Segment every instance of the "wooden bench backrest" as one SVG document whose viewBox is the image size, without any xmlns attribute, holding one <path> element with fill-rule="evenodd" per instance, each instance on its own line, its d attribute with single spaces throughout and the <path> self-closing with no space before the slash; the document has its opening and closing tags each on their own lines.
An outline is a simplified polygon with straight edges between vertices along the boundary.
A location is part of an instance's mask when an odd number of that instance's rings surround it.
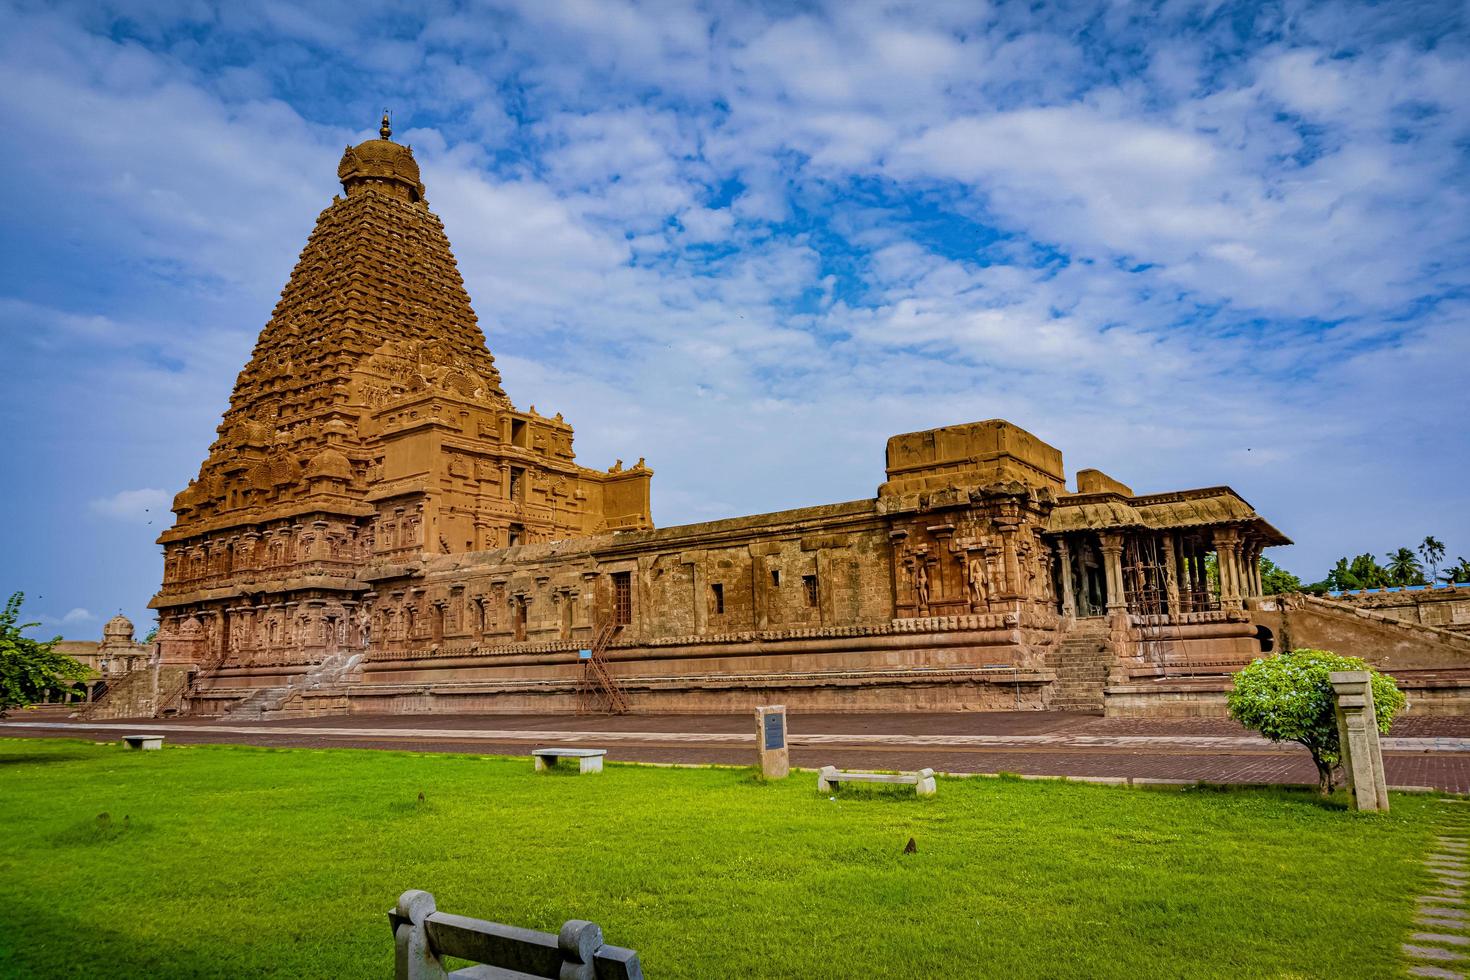
<svg viewBox="0 0 1470 980">
<path fill-rule="evenodd" d="M 432 894 L 414 889 L 405 893 L 389 917 L 395 936 L 396 980 L 430 980 L 450 976 L 441 963 L 448 956 L 551 980 L 642 980 L 641 966 L 634 950 L 603 944 L 600 927 L 583 920 L 569 920 L 558 935 L 435 911 Z"/>
</svg>

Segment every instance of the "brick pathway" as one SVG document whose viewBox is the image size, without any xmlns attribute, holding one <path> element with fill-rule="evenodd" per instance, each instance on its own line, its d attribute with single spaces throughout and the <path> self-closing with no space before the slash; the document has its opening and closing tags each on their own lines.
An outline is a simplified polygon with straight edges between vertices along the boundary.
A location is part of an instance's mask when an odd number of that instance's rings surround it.
<svg viewBox="0 0 1470 980">
<path fill-rule="evenodd" d="M 1034 712 L 923 714 L 792 714 L 791 726 L 792 765 L 811 768 L 832 764 L 847 768 L 914 769 L 925 765 L 945 773 L 1009 772 L 1042 775 L 1170 779 L 1238 783 L 1313 783 L 1316 775 L 1304 748 L 1269 743 L 1226 721 L 1137 722 L 1077 714 Z M 579 717 L 557 716 L 361 716 L 231 723 L 207 719 L 93 723 L 25 721 L 22 714 L 0 724 L 2 736 L 116 738 L 123 732 L 161 731 L 173 742 L 372 748 L 516 755 L 539 743 L 604 744 L 611 760 L 745 765 L 753 763 L 754 721 L 747 715 Z M 1416 719 L 1416 726 L 1399 725 L 1384 742 L 1387 777 L 1394 786 L 1426 786 L 1470 794 L 1470 727 L 1455 719 Z"/>
</svg>

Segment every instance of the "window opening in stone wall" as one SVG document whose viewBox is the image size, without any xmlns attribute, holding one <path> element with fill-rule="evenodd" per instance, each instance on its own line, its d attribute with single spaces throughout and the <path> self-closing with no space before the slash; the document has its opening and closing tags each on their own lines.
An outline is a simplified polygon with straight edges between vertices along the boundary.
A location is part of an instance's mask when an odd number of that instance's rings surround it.
<svg viewBox="0 0 1470 980">
<path fill-rule="evenodd" d="M 818 604 L 818 582 L 817 575 L 804 575 L 802 579 L 806 603 L 807 607 L 816 607 Z"/>
<path fill-rule="evenodd" d="M 632 624 L 632 603 L 631 572 L 614 572 L 611 577 L 613 589 L 613 624 L 625 626 Z"/>
<path fill-rule="evenodd" d="M 519 420 L 512 420 L 511 425 L 511 443 L 516 446 L 525 448 L 528 445 L 527 440 L 527 425 L 525 421 Z"/>
<path fill-rule="evenodd" d="M 771 574 L 772 586 L 779 588 L 780 584 L 780 571 L 777 569 L 772 569 Z"/>
<path fill-rule="evenodd" d="M 522 543 L 523 533 L 523 526 L 514 524 L 509 527 L 507 535 L 507 544 L 512 547 L 517 546 Z"/>
<path fill-rule="evenodd" d="M 713 604 L 713 610 L 715 614 L 720 615 L 724 614 L 725 609 L 723 585 L 719 582 L 711 585 Z"/>
<path fill-rule="evenodd" d="M 520 467 L 511 467 L 509 477 L 509 499 L 513 501 L 521 501 L 525 470 Z"/>
</svg>

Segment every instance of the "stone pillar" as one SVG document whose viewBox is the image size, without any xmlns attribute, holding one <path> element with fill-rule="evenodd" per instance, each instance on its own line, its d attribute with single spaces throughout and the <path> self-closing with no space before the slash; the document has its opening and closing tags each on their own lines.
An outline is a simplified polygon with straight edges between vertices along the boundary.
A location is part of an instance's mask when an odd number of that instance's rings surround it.
<svg viewBox="0 0 1470 980">
<path fill-rule="evenodd" d="M 1109 615 L 1126 610 L 1126 600 L 1124 591 L 1121 558 L 1123 549 L 1122 538 L 1118 533 L 1102 533 L 1100 537 L 1103 556 L 1107 594 L 1107 611 Z"/>
<path fill-rule="evenodd" d="M 762 774 L 765 778 L 776 779 L 785 778 L 789 772 L 789 755 L 787 743 L 786 710 L 784 705 L 756 707 L 756 713 L 758 753 Z"/>
<path fill-rule="evenodd" d="M 689 565 L 693 592 L 694 627 L 697 635 L 703 635 L 707 629 L 708 611 L 707 583 L 703 565 L 704 551 L 693 551 L 681 554 L 678 559 L 681 564 Z"/>
<path fill-rule="evenodd" d="M 1000 596 L 1005 599 L 1019 599 L 1023 590 L 1015 537 L 1018 527 L 1017 523 L 997 521 L 997 527 L 1002 543 L 1002 562 L 1004 583 Z"/>
<path fill-rule="evenodd" d="M 1369 671 L 1341 671 L 1328 674 L 1335 693 L 1335 712 L 1340 738 L 1340 754 L 1353 807 L 1358 810 L 1389 811 L 1389 803 Z"/>
<path fill-rule="evenodd" d="M 1241 608 L 1240 575 L 1238 546 L 1239 542 L 1238 531 L 1233 528 L 1216 528 L 1213 535 L 1220 581 L 1220 600 L 1222 608 Z"/>
<path fill-rule="evenodd" d="M 1164 555 L 1163 564 L 1163 570 L 1165 574 L 1166 596 L 1166 610 L 1169 616 L 1177 616 L 1180 611 L 1180 598 L 1174 542 L 1174 534 L 1169 531 L 1161 535 Z"/>
<path fill-rule="evenodd" d="M 753 546 L 750 551 L 751 583 L 753 626 L 758 630 L 767 629 L 769 622 L 770 588 L 768 563 L 765 555 L 758 553 Z"/>
<path fill-rule="evenodd" d="M 1057 540 L 1058 550 L 1058 562 L 1060 569 L 1060 577 L 1062 584 L 1062 615 L 1070 620 L 1075 619 L 1076 609 L 1073 588 L 1073 571 L 1070 550 L 1065 538 L 1060 536 Z"/>
</svg>

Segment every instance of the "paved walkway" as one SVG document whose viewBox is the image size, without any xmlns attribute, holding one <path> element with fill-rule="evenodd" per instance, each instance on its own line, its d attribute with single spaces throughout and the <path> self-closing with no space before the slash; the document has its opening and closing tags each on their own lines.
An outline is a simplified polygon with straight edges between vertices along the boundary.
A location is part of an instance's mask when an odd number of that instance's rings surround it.
<svg viewBox="0 0 1470 980">
<path fill-rule="evenodd" d="M 1434 850 L 1424 862 L 1432 880 L 1425 894 L 1418 896 L 1414 931 L 1402 946 L 1403 953 L 1410 963 L 1408 972 L 1412 976 L 1436 978 L 1463 978 L 1470 947 L 1470 924 L 1467 920 L 1466 891 L 1470 875 L 1470 815 L 1462 800 L 1446 800 L 1441 834 L 1436 837 Z"/>
<path fill-rule="evenodd" d="M 792 765 L 814 768 L 831 763 L 846 768 L 912 769 L 927 766 L 946 772 L 986 772 L 1263 783 L 1313 783 L 1316 773 L 1304 748 L 1270 743 L 1225 720 L 1131 721 L 1076 714 L 1041 712 L 911 714 L 792 714 L 791 725 Z M 156 732 L 185 744 L 223 743 L 311 747 L 345 747 L 515 755 L 541 744 L 590 743 L 609 748 L 609 759 L 646 762 L 753 764 L 754 720 L 748 715 L 579 717 L 559 716 L 356 716 L 269 722 L 236 722 L 196 719 L 97 722 L 27 721 L 22 714 L 0 723 L 0 736 L 116 739 L 122 733 Z M 1470 793 L 1470 728 L 1460 719 L 1419 718 L 1383 740 L 1389 783 Z"/>
</svg>

